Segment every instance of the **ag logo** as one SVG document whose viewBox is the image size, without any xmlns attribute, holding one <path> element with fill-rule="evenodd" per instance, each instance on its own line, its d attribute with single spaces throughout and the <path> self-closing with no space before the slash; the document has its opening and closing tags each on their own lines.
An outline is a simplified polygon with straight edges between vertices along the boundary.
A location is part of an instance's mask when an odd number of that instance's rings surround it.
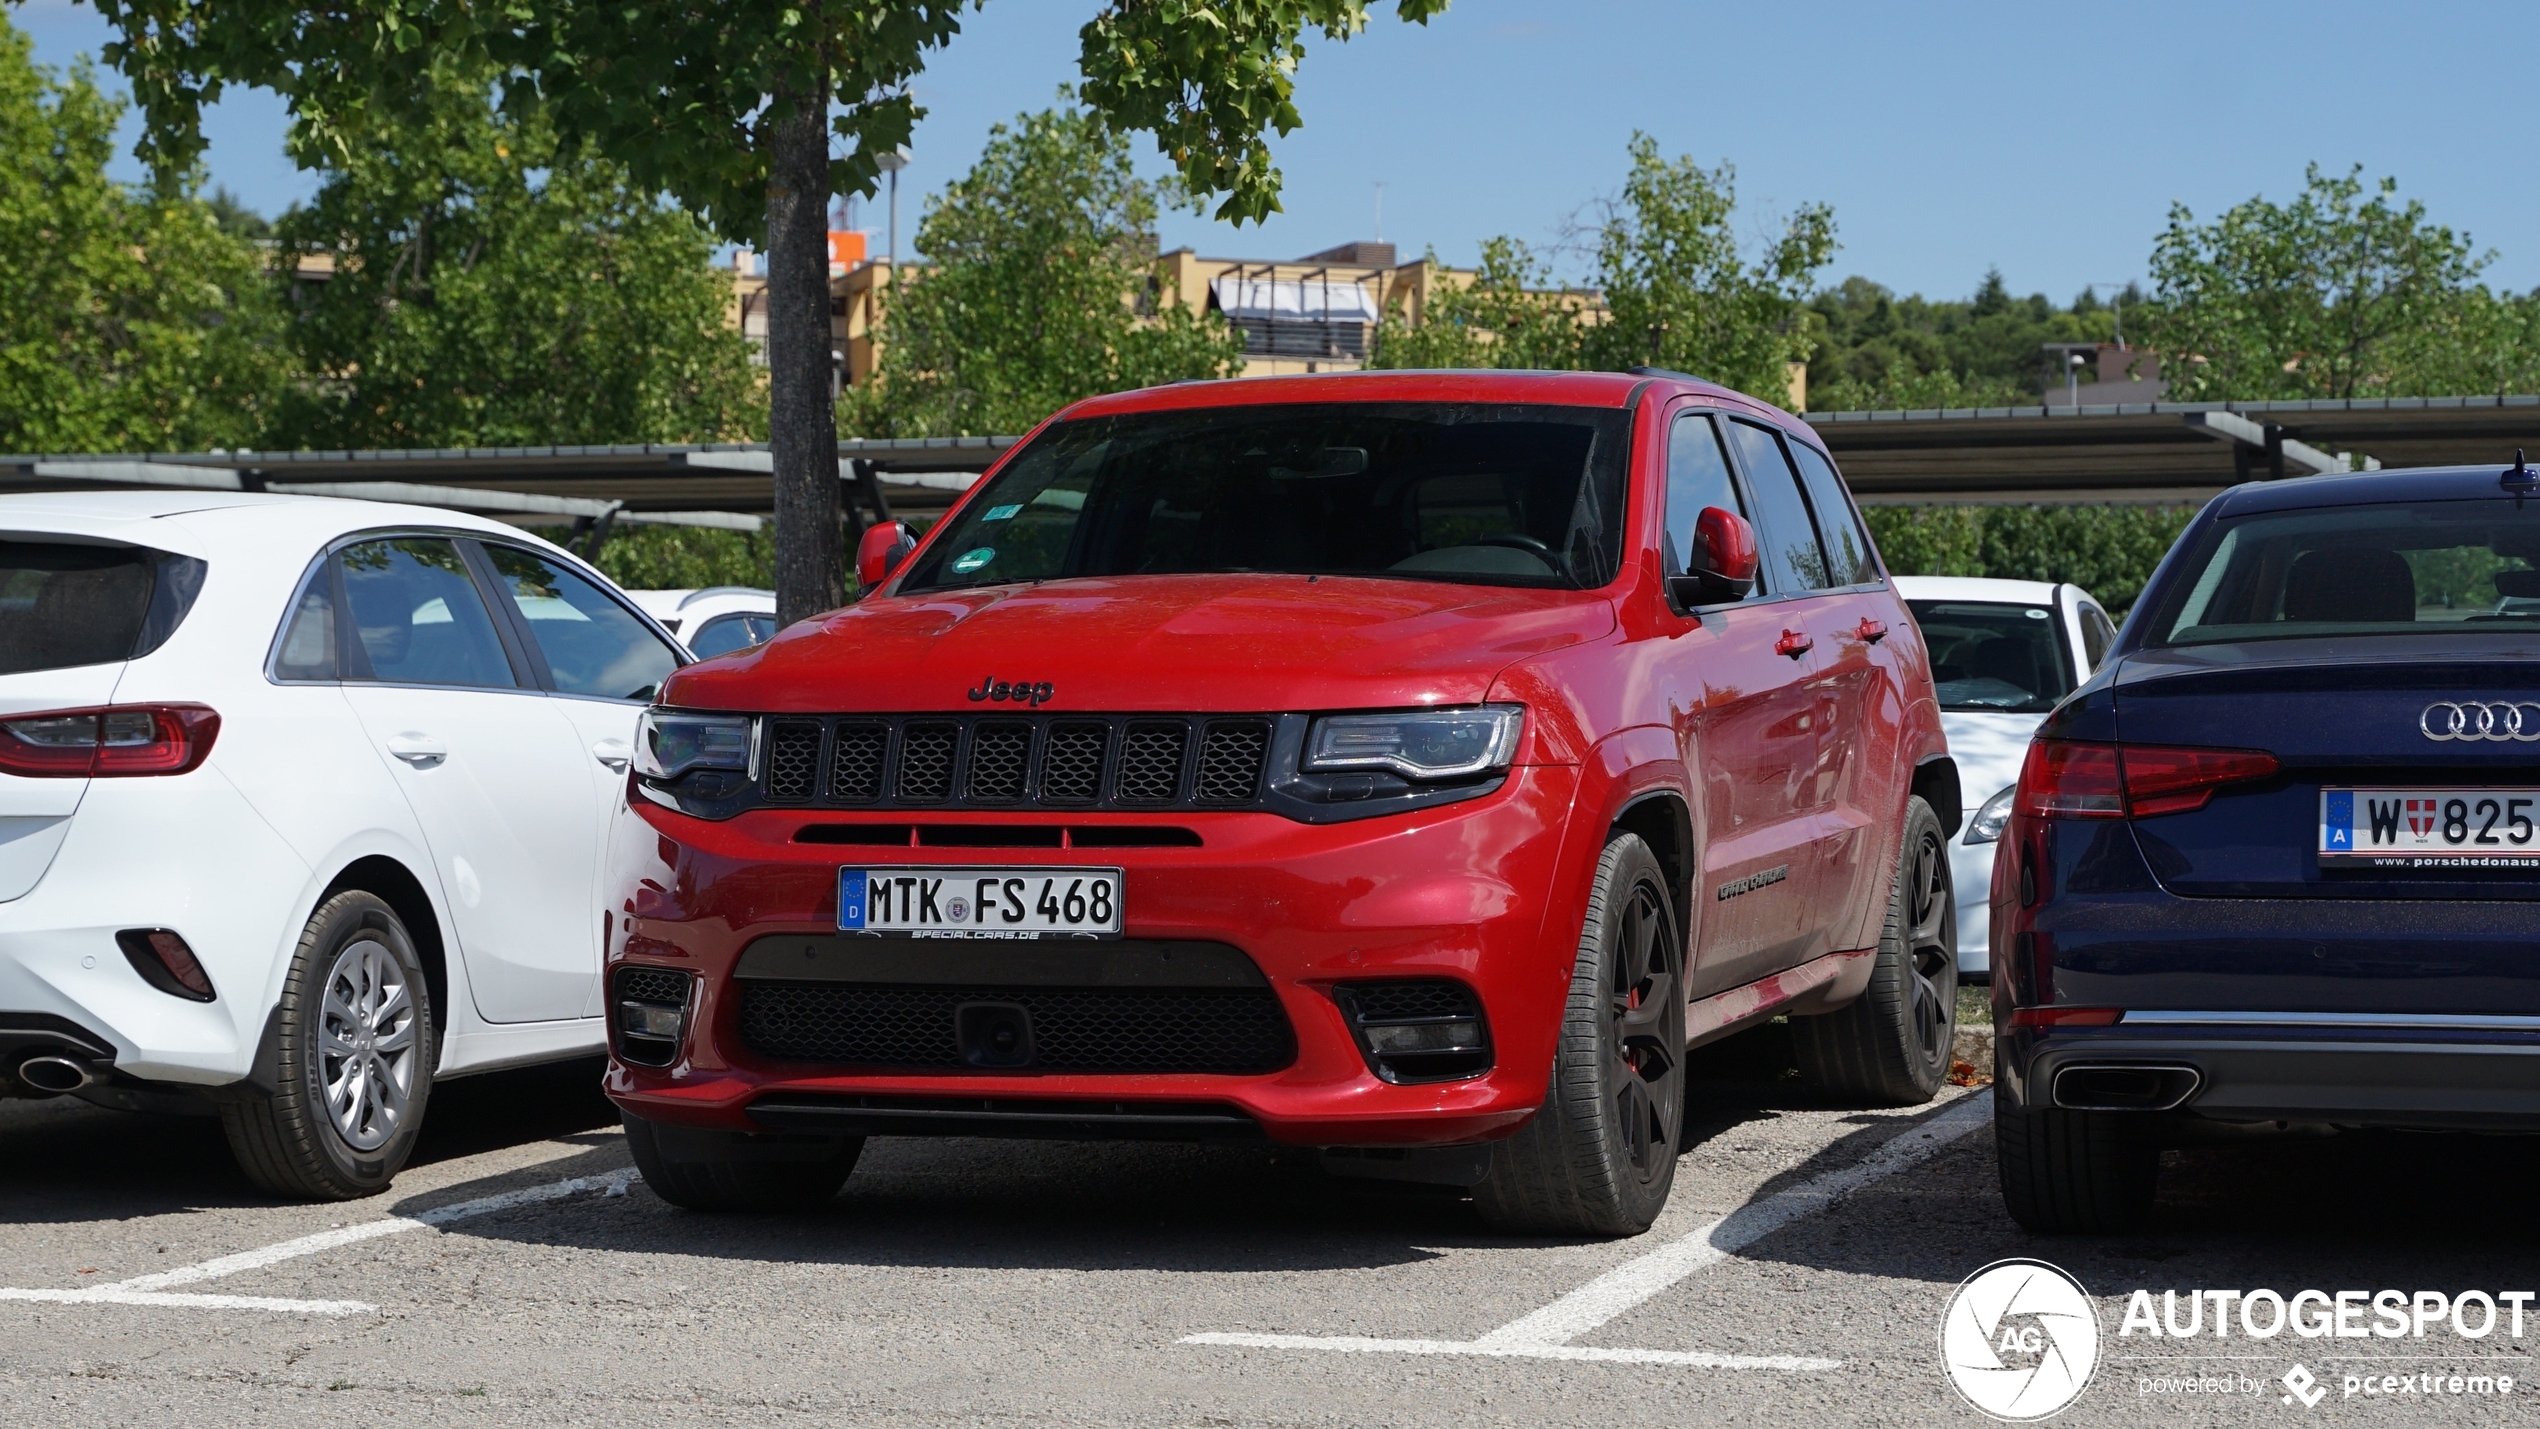
<svg viewBox="0 0 2540 1429">
<path fill-rule="evenodd" d="M 1941 1360 L 1952 1385 L 1969 1404 L 1985 1414 L 2006 1421 L 2033 1421 L 2051 1417 L 2071 1404 L 2088 1384 L 2099 1355 L 2099 1328 L 2094 1305 L 2079 1283 L 2059 1268 L 2036 1260 L 2010 1259 L 1985 1266 L 1961 1284 L 1945 1312 L 1940 1337 Z"/>
</svg>

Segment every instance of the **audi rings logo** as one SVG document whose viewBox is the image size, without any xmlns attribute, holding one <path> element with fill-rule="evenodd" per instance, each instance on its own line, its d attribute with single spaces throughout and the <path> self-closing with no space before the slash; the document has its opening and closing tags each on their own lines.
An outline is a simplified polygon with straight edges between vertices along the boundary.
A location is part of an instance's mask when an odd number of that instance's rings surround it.
<svg viewBox="0 0 2540 1429">
<path fill-rule="evenodd" d="M 2420 718 L 2420 731 L 2429 739 L 2439 742 L 2458 741 L 2531 742 L 2540 741 L 2540 702 L 2437 702 L 2426 707 Z"/>
</svg>

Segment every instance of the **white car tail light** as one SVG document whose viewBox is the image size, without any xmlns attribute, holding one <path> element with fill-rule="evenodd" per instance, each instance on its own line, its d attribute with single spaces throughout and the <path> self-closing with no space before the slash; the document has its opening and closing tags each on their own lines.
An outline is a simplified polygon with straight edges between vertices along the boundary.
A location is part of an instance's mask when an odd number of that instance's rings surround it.
<svg viewBox="0 0 2540 1429">
<path fill-rule="evenodd" d="M 209 754 L 221 723 L 217 712 L 200 704 L 148 704 L 34 712 L 0 718 L 0 773 L 33 778 L 119 777 L 182 774 L 199 766 Z"/>
</svg>

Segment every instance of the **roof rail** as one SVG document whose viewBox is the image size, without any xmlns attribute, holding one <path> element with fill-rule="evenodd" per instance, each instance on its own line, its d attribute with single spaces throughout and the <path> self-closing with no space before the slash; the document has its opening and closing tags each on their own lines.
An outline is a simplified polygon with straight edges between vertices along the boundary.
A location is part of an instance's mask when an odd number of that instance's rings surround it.
<svg viewBox="0 0 2540 1429">
<path fill-rule="evenodd" d="M 1651 366 L 1641 365 L 1626 369 L 1629 375 L 1645 377 L 1665 377 L 1700 382 L 1710 385 L 1720 385 L 1710 379 L 1682 371 Z"/>
</svg>

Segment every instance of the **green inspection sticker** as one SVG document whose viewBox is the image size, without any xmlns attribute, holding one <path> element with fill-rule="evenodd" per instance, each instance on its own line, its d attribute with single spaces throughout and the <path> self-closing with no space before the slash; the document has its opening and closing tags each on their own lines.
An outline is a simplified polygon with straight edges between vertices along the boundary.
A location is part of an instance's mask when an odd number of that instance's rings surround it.
<svg viewBox="0 0 2540 1429">
<path fill-rule="evenodd" d="M 952 569 L 957 574 L 968 574 L 986 566 L 995 558 L 996 552 L 994 548 L 982 547 L 965 552 L 952 562 Z"/>
</svg>

